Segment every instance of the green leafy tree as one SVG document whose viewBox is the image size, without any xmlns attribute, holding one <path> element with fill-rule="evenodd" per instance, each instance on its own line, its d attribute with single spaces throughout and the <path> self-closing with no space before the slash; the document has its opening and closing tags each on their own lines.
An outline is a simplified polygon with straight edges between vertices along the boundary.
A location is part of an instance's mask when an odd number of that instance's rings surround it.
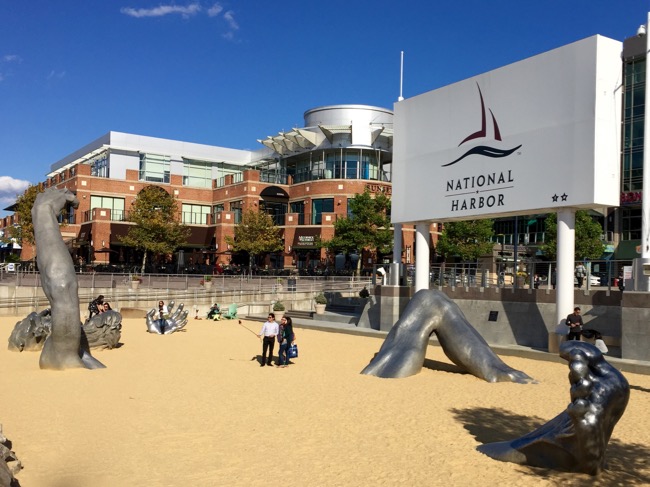
<svg viewBox="0 0 650 487">
<path fill-rule="evenodd" d="M 603 231 L 601 225 L 590 216 L 586 210 L 577 210 L 575 216 L 575 252 L 574 256 L 575 260 L 592 259 L 597 259 L 601 257 L 604 251 L 605 247 L 601 239 L 601 236 Z M 551 260 L 555 260 L 557 256 L 557 215 L 554 212 L 545 219 L 545 243 L 541 248 L 544 255 Z"/>
<path fill-rule="evenodd" d="M 18 196 L 15 205 L 15 214 L 19 225 L 11 236 L 15 237 L 19 241 L 26 242 L 31 245 L 35 245 L 34 233 L 31 210 L 38 194 L 42 192 L 38 185 L 33 185 L 28 187 L 22 195 Z"/>
<path fill-rule="evenodd" d="M 382 253 L 389 253 L 393 246 L 393 231 L 391 227 L 390 217 L 391 201 L 385 194 L 379 193 L 374 196 L 367 190 L 361 194 L 357 194 L 349 202 L 350 217 L 337 219 L 334 225 L 335 235 L 330 241 L 322 242 L 322 245 L 335 251 L 350 252 L 354 251 L 359 252 L 363 250 L 377 250 Z M 357 273 L 360 273 L 361 259 L 357 263 Z"/>
<path fill-rule="evenodd" d="M 226 242 L 236 251 L 243 251 L 248 253 L 249 257 L 249 273 L 256 257 L 265 253 L 283 250 L 283 244 L 280 231 L 275 225 L 271 216 L 265 212 L 252 210 L 248 210 L 242 216 L 242 220 L 235 228 L 235 233 L 234 238 L 230 236 L 226 236 Z"/>
<path fill-rule="evenodd" d="M 189 227 L 181 224 L 178 220 L 178 207 L 176 199 L 161 187 L 155 186 L 148 186 L 142 189 L 131 206 L 128 218 L 129 221 L 135 224 L 129 228 L 127 235 L 120 238 L 122 243 L 143 251 L 142 271 L 144 272 L 148 251 L 155 256 L 169 254 L 185 243 L 191 231 Z"/>
<path fill-rule="evenodd" d="M 446 260 L 451 257 L 456 256 L 462 261 L 475 261 L 480 257 L 492 253 L 493 247 L 493 243 L 489 240 L 493 235 L 493 220 L 489 219 L 482 219 L 480 220 L 474 220 L 450 222 L 444 223 L 442 231 L 436 249 L 438 254 L 443 256 Z"/>
</svg>

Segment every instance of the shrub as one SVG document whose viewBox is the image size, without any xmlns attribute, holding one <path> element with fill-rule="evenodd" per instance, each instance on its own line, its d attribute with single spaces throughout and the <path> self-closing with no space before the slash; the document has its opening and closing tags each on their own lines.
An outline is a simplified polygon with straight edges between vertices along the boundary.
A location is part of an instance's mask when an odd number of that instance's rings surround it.
<svg viewBox="0 0 650 487">
<path fill-rule="evenodd" d="M 327 304 L 327 299 L 323 293 L 324 292 L 321 292 L 315 296 L 314 299 L 316 304 Z"/>
<path fill-rule="evenodd" d="M 285 307 L 283 303 L 279 300 L 273 304 L 273 310 L 276 311 L 284 311 L 285 309 Z"/>
</svg>

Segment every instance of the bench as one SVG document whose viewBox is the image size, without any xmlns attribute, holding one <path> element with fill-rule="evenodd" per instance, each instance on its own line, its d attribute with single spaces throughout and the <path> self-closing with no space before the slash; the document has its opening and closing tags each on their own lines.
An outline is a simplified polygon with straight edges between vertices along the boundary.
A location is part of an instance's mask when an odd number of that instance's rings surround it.
<svg viewBox="0 0 650 487">
<path fill-rule="evenodd" d="M 306 310 L 290 310 L 284 313 L 286 314 L 286 315 L 291 317 L 292 319 L 296 319 L 300 318 L 305 319 L 313 319 L 314 311 Z"/>
<path fill-rule="evenodd" d="M 333 304 L 328 304 L 326 307 L 326 311 L 335 312 L 352 313 L 356 313 L 357 307 L 356 305 Z"/>
</svg>

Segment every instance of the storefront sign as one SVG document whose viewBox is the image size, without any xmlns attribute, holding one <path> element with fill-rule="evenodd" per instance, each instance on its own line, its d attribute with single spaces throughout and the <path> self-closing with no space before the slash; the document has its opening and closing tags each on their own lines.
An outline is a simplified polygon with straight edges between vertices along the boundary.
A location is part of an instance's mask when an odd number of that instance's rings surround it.
<svg viewBox="0 0 650 487">
<path fill-rule="evenodd" d="M 621 193 L 620 198 L 620 204 L 623 205 L 638 203 L 642 203 L 642 192 L 624 192 L 626 193 Z"/>
<path fill-rule="evenodd" d="M 393 172 L 392 221 L 398 223 L 459 220 L 556 212 L 562 208 L 590 208 L 619 205 L 620 195 L 620 61 L 621 43 L 601 36 L 594 36 L 460 82 L 395 103 L 395 138 Z"/>
</svg>

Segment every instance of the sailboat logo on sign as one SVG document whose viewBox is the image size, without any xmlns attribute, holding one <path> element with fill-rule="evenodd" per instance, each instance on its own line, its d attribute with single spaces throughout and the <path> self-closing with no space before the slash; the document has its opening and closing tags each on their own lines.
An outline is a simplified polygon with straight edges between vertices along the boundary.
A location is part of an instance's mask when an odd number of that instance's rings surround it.
<svg viewBox="0 0 650 487">
<path fill-rule="evenodd" d="M 510 155 L 521 147 L 522 145 L 509 149 L 501 149 L 484 145 L 479 145 L 468 149 L 462 156 L 451 162 L 440 166 L 445 167 L 453 165 L 459 162 L 470 155 L 476 155 L 494 158 L 502 158 Z M 477 139 L 483 139 L 487 138 L 487 121 L 485 105 L 481 90 L 477 83 L 481 107 L 481 129 L 469 135 L 459 143 L 459 147 L 468 142 Z M 498 141 L 502 141 L 500 130 L 497 122 L 492 110 L 489 110 L 491 118 L 493 130 L 493 140 Z"/>
</svg>

